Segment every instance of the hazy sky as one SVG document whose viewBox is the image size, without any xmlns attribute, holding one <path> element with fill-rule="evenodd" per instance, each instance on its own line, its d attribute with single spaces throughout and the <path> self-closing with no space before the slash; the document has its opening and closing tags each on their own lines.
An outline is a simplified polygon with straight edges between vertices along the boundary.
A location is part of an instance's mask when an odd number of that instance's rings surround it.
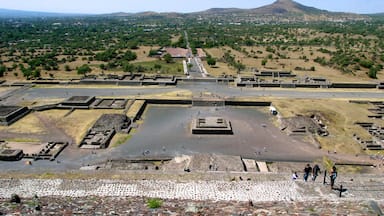
<svg viewBox="0 0 384 216">
<path fill-rule="evenodd" d="M 247 8 L 254 8 L 275 2 L 272 0 L 191 0 L 187 1 L 179 0 L 0 0 L 0 8 L 36 11 L 61 12 L 70 13 L 90 13 L 94 14 L 118 12 L 140 12 L 145 11 L 168 12 L 192 12 L 199 11 L 215 7 L 226 8 L 226 7 Z M 373 13 L 384 12 L 384 0 L 297 0 L 295 1 L 308 6 L 318 7 L 316 8 L 332 11 L 364 13 Z"/>
</svg>

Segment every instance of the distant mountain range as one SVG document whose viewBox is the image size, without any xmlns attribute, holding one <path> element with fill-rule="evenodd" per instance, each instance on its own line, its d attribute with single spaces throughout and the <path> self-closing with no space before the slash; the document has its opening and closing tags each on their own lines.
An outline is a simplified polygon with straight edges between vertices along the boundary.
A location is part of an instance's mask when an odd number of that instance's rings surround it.
<svg viewBox="0 0 384 216">
<path fill-rule="evenodd" d="M 86 14 L 81 14 L 61 13 L 46 12 L 28 11 L 18 10 L 2 9 L 0 7 L 0 17 L 13 18 L 25 18 L 44 17 L 62 17 L 79 16 L 83 16 Z"/>
<path fill-rule="evenodd" d="M 293 21 L 335 21 L 358 20 L 366 20 L 370 19 L 370 16 L 351 13 L 333 12 L 328 11 L 306 6 L 298 3 L 292 0 L 277 0 L 272 4 L 252 9 L 224 8 L 214 8 L 203 11 L 184 14 L 185 13 L 159 13 L 150 11 L 137 13 L 128 13 L 122 12 L 107 14 L 103 14 L 98 16 L 114 16 L 118 17 L 129 16 L 140 16 L 138 17 L 149 16 L 178 17 L 197 18 L 201 19 L 208 18 L 217 18 L 218 20 L 244 21 L 284 21 L 288 22 Z M 71 14 L 38 12 L 20 11 L 14 10 L 0 9 L 0 17 L 52 17 L 75 16 L 86 16 L 86 14 Z"/>
<path fill-rule="evenodd" d="M 277 0 L 272 4 L 252 9 L 223 8 L 215 8 L 211 9 L 201 12 L 194 13 L 194 15 L 206 16 L 213 17 L 236 17 L 240 21 L 264 20 L 265 21 L 324 21 L 335 21 L 358 20 L 366 20 L 371 18 L 366 15 L 362 15 L 358 14 L 337 12 L 331 12 L 303 5 L 291 0 Z"/>
</svg>

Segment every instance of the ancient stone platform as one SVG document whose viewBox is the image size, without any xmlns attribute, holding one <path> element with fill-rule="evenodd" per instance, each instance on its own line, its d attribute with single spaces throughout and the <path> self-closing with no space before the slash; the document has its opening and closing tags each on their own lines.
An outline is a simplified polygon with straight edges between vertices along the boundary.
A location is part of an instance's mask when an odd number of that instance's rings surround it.
<svg viewBox="0 0 384 216">
<path fill-rule="evenodd" d="M 4 125 L 6 126 L 10 125 L 18 120 L 22 118 L 30 112 L 30 111 L 27 107 L 13 106 L 0 106 L 0 125 Z"/>
<path fill-rule="evenodd" d="M 204 118 L 198 118 L 193 120 L 192 123 L 192 134 L 233 134 L 231 123 L 225 119 L 220 117 L 206 117 Z"/>
</svg>

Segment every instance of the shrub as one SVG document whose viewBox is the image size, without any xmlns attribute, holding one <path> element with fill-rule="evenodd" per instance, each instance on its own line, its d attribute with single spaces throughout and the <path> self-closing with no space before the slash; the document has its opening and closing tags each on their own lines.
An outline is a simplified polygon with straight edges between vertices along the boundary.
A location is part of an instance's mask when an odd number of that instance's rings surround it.
<svg viewBox="0 0 384 216">
<path fill-rule="evenodd" d="M 147 206 L 152 209 L 160 208 L 161 207 L 163 203 L 161 199 L 155 198 L 150 198 L 152 199 L 148 199 L 147 202 Z"/>
</svg>

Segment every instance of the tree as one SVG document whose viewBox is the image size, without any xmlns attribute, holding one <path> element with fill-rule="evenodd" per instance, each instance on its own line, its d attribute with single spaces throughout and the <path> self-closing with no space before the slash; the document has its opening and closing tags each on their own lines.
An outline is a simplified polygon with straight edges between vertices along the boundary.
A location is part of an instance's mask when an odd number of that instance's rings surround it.
<svg viewBox="0 0 384 216">
<path fill-rule="evenodd" d="M 5 65 L 0 65 L 0 77 L 3 77 L 5 72 L 6 72 L 7 69 Z"/>
<path fill-rule="evenodd" d="M 123 71 L 126 72 L 133 72 L 134 68 L 134 65 L 131 64 L 127 62 L 127 64 L 126 62 L 123 66 Z"/>
<path fill-rule="evenodd" d="M 156 70 L 159 70 L 163 67 L 159 64 L 155 64 L 154 67 Z"/>
<path fill-rule="evenodd" d="M 136 59 L 137 58 L 137 54 L 136 53 L 129 50 L 128 51 L 124 53 L 123 60 L 130 61 L 132 61 Z"/>
<path fill-rule="evenodd" d="M 70 72 L 72 70 L 69 65 L 65 65 L 64 67 L 65 71 Z"/>
<path fill-rule="evenodd" d="M 99 66 L 101 70 L 107 70 L 107 66 L 104 64 L 100 64 Z"/>
<path fill-rule="evenodd" d="M 163 58 L 164 59 L 166 63 L 172 63 L 173 61 L 173 60 L 172 56 L 168 53 L 164 55 Z"/>
<path fill-rule="evenodd" d="M 216 65 L 216 59 L 215 59 L 211 57 L 206 59 L 208 60 L 207 61 L 208 65 L 210 65 L 212 68 L 212 66 Z"/>
<path fill-rule="evenodd" d="M 149 52 L 148 56 L 150 57 L 158 55 L 158 50 L 154 50 L 152 48 Z"/>
<path fill-rule="evenodd" d="M 364 59 L 361 59 L 363 60 L 359 60 L 361 61 L 359 62 L 362 67 L 367 68 L 372 68 L 374 64 L 372 61 Z"/>
<path fill-rule="evenodd" d="M 377 71 L 376 67 L 371 67 L 368 73 L 368 76 L 373 79 L 377 79 Z"/>
<path fill-rule="evenodd" d="M 37 78 L 39 78 L 41 76 L 40 69 L 35 69 L 32 73 L 32 77 Z"/>
<path fill-rule="evenodd" d="M 246 68 L 245 65 L 240 62 L 238 62 L 233 66 L 237 69 L 237 73 L 241 73 L 239 72 L 243 70 Z"/>
<path fill-rule="evenodd" d="M 267 59 L 263 59 L 261 63 L 263 65 L 261 66 L 266 66 L 266 65 L 268 61 Z"/>
<path fill-rule="evenodd" d="M 84 74 L 91 72 L 92 70 L 89 66 L 88 64 L 85 64 L 77 68 L 77 73 L 82 75 L 86 75 Z"/>
<path fill-rule="evenodd" d="M 316 71 L 316 70 L 315 66 L 313 66 L 309 69 L 312 71 Z"/>
</svg>

